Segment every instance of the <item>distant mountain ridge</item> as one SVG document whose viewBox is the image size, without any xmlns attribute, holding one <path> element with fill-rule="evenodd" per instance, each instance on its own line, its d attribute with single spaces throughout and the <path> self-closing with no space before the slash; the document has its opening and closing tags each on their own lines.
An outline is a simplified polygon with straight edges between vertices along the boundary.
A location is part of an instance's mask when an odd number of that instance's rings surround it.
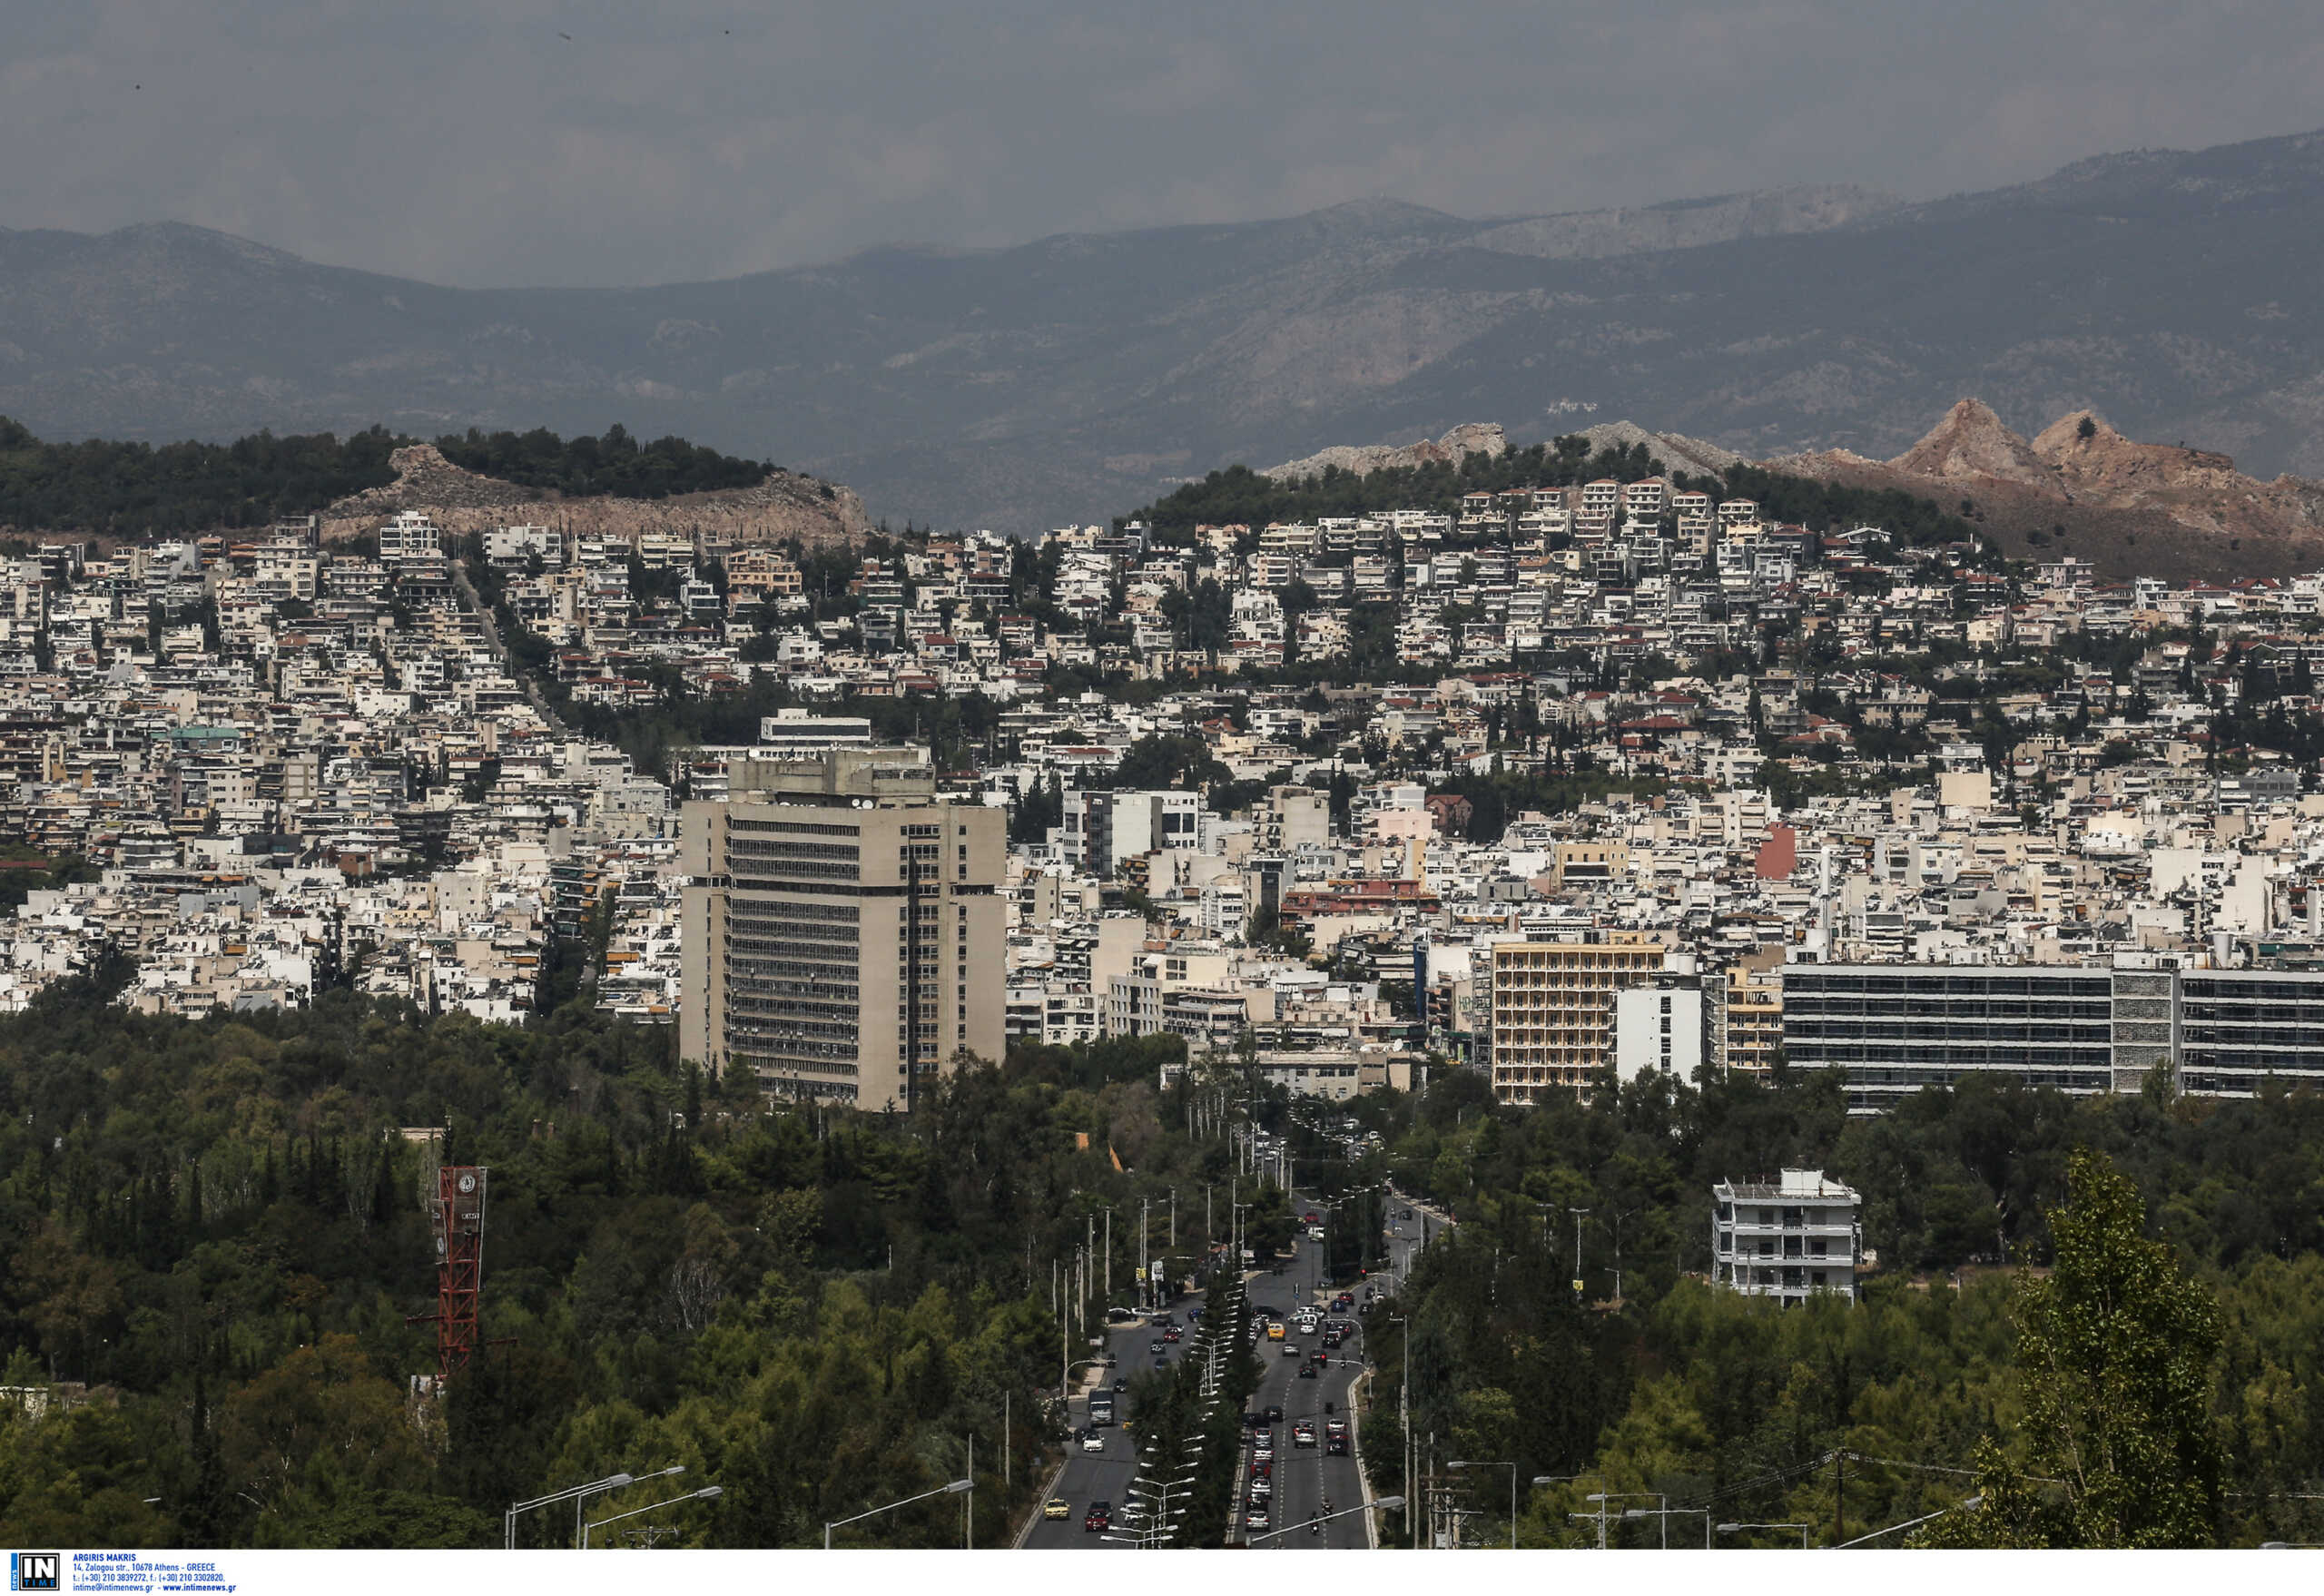
<svg viewBox="0 0 2324 1596">
<path fill-rule="evenodd" d="M 202 438 L 381 425 L 423 438 L 474 427 L 669 434 L 855 485 L 876 517 L 1020 530 L 1101 517 L 1230 462 L 1295 461 L 1348 439 L 1436 438 L 1465 420 L 1497 416 L 1520 447 L 1592 415 L 1631 416 L 1753 458 L 1841 448 L 1875 462 L 1905 451 L 1961 394 L 1979 394 L 2024 438 L 2061 414 L 2097 409 L 2132 437 L 2188 439 L 2260 471 L 2324 477 L 2324 305 L 2312 291 L 2312 241 L 2324 234 L 2324 135 L 2309 133 L 2192 152 L 2135 152 L 2076 163 L 2036 182 L 1913 204 L 1852 189 L 1795 189 L 1611 212 L 1469 221 L 1399 202 L 1365 202 L 1280 221 L 1062 236 L 1005 250 L 881 249 L 829 263 L 714 282 L 607 290 L 453 290 L 330 265 L 197 228 L 159 223 L 105 234 L 0 232 L 0 408 L 45 437 Z"/>
</svg>

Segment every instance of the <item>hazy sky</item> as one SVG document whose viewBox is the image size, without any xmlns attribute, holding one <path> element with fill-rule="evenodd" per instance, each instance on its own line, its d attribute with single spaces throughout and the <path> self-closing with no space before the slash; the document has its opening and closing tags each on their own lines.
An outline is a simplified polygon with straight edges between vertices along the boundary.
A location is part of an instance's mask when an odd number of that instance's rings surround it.
<svg viewBox="0 0 2324 1596">
<path fill-rule="evenodd" d="M 0 65 L 0 226 L 94 230 L 168 218 L 217 227 L 323 260 L 459 284 L 629 283 L 718 276 L 828 258 L 875 241 L 1004 244 L 1059 232 L 1282 215 L 1362 196 L 1392 195 L 1468 216 L 1641 203 L 1797 182 L 1856 182 L 1918 198 L 2032 178 L 2083 155 L 2137 146 L 2191 147 L 2324 126 L 2324 37 L 2313 0 L 1438 0 L 1430 5 L 1086 0 L 807 0 L 762 6 L 672 0 L 6 0 Z"/>
</svg>

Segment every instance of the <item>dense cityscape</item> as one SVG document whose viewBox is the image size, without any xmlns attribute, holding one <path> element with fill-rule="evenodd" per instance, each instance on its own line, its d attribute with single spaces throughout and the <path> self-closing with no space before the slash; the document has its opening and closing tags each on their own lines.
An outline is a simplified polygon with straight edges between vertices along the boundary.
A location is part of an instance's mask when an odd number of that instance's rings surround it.
<svg viewBox="0 0 2324 1596">
<path fill-rule="evenodd" d="M 49 1497 L 62 1540 L 477 1544 L 506 1474 L 549 1487 L 648 1452 L 712 1480 L 644 1533 L 708 1544 L 804 1544 L 887 1493 L 944 1496 L 925 1424 L 986 1438 L 946 1506 L 835 1532 L 1027 1544 L 1617 1545 L 1607 1482 L 1689 1502 L 1708 1540 L 2165 1544 L 2299 1534 L 2309 1441 L 2253 1452 L 2179 1434 L 2197 1490 L 2089 1523 L 2087 1502 L 1965 1512 L 1950 1476 L 2034 1491 L 1980 1404 L 2073 1401 L 1995 1357 L 1996 1316 L 2071 1315 L 2069 1276 L 2171 1246 L 2221 1275 L 2165 1290 L 2140 1333 L 2236 1353 L 2191 1381 L 2296 1379 L 2282 1294 L 2313 1276 L 2324 822 L 2313 678 L 2324 576 L 2218 585 L 2103 580 L 2078 557 L 2021 562 L 1926 502 L 1892 530 L 1844 496 L 1811 527 L 1628 446 L 1571 443 L 1364 481 L 1362 513 L 1247 523 L 1200 519 L 1216 500 L 1354 492 L 1337 476 L 1265 488 L 1236 472 L 1130 517 L 1024 539 L 911 531 L 806 546 L 662 528 L 622 541 L 517 523 L 452 534 L 415 508 L 328 541 L 312 516 L 237 537 L 39 543 L 8 566 L 15 890 L 5 969 L 29 1113 L 16 1174 L 15 1428 L 25 1481 L 108 1443 L 60 1424 L 175 1431 L 136 1503 Z M 1709 1383 L 1750 1303 L 1800 1309 L 1798 1335 L 1888 1338 L 1786 1442 L 1706 1405 L 1692 1441 L 1633 1433 L 1673 1391 L 1620 1365 L 1649 1346 Z M 874 1414 L 803 1420 L 776 1370 L 865 1355 L 863 1315 L 911 1315 L 950 1374 Z M 368 1394 L 369 1471 L 264 1463 L 294 1389 Z M 229 1246 L 259 1315 L 231 1329 L 184 1272 Z M 195 1111 L 143 1151 L 122 1128 L 162 1090 Z M 228 1404 L 153 1363 L 192 1335 Z M 1453 1451 L 1512 1453 L 1500 1511 Z M 362 1303 L 417 1302 L 437 1275 L 438 1310 L 394 1329 Z M 102 1070 L 98 1059 L 191 1047 L 206 1063 Z"/>
<path fill-rule="evenodd" d="M 609 1596 L 643 1582 L 987 1594 L 1132 1552 L 1302 1552 L 1325 1580 L 1445 1552 L 1488 1593 L 1616 1567 L 1645 1591 L 1800 1581 L 1841 1550 L 1891 1584 L 2212 1576 L 2285 1596 L 2324 1539 L 2324 313 L 2316 17 L 2280 0 L 2211 17 L 2027 0 L 1960 18 L 1886 0 L 1236 8 L 779 4 L 303 5 L 25 7 L 1 34 L 0 456 L 0 1542 L 13 1596 L 378 1596 L 416 1581 Z"/>
</svg>

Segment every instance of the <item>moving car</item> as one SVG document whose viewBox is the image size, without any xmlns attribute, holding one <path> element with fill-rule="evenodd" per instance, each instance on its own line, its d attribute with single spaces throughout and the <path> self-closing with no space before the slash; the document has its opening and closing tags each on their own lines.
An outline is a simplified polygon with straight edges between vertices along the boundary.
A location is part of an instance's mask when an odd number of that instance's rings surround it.
<svg viewBox="0 0 2324 1596">
<path fill-rule="evenodd" d="M 1105 1531 L 1110 1527 L 1111 1518 L 1111 1503 L 1104 1498 L 1091 1501 L 1084 1521 L 1085 1532 L 1093 1532 Z"/>
<path fill-rule="evenodd" d="M 1267 1325 L 1266 1335 L 1268 1339 L 1279 1341 L 1284 1340 L 1285 1334 L 1285 1325 L 1280 1321 L 1272 1321 Z"/>
<path fill-rule="evenodd" d="M 1152 1354 L 1160 1355 L 1165 1351 L 1166 1341 L 1158 1337 L 1150 1342 L 1149 1350 Z"/>
<path fill-rule="evenodd" d="M 1297 1345 L 1285 1342 L 1283 1346 L 1281 1352 L 1281 1356 L 1296 1358 L 1301 1355 L 1301 1349 Z"/>
<path fill-rule="evenodd" d="M 1252 1530 L 1265 1531 L 1271 1526 L 1268 1510 L 1263 1505 L 1254 1503 L 1246 1516 L 1246 1527 Z"/>
<path fill-rule="evenodd" d="M 1296 1372 L 1296 1377 L 1309 1379 L 1317 1378 L 1318 1365 L 1311 1362 L 1302 1362 Z"/>
<path fill-rule="evenodd" d="M 1102 1453 L 1105 1448 L 1105 1440 L 1101 1433 L 1093 1429 L 1085 1433 L 1081 1442 L 1081 1448 L 1084 1453 Z"/>
<path fill-rule="evenodd" d="M 1043 1509 L 1043 1518 L 1052 1520 L 1065 1520 L 1070 1517 L 1069 1502 L 1064 1498 L 1056 1497 L 1047 1500 Z"/>
<path fill-rule="evenodd" d="M 1293 1433 L 1294 1443 L 1295 1447 L 1311 1448 L 1316 1444 L 1316 1436 L 1314 1424 L 1303 1422 L 1295 1426 Z"/>
</svg>

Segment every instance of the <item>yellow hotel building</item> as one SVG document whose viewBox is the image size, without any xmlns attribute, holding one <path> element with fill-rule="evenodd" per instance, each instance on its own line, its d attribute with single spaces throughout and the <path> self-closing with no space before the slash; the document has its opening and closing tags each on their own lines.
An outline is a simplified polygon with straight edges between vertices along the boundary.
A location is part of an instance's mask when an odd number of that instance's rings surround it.
<svg viewBox="0 0 2324 1596">
<path fill-rule="evenodd" d="M 1665 947 L 1649 933 L 1616 933 L 1605 942 L 1501 941 L 1491 948 L 1491 1068 L 1496 1097 L 1505 1103 L 1536 1102 L 1545 1088 L 1581 1089 L 1591 1071 L 1607 1067 L 1613 1056 L 1613 994 L 1620 989 L 1645 983 L 1664 968 Z"/>
</svg>

